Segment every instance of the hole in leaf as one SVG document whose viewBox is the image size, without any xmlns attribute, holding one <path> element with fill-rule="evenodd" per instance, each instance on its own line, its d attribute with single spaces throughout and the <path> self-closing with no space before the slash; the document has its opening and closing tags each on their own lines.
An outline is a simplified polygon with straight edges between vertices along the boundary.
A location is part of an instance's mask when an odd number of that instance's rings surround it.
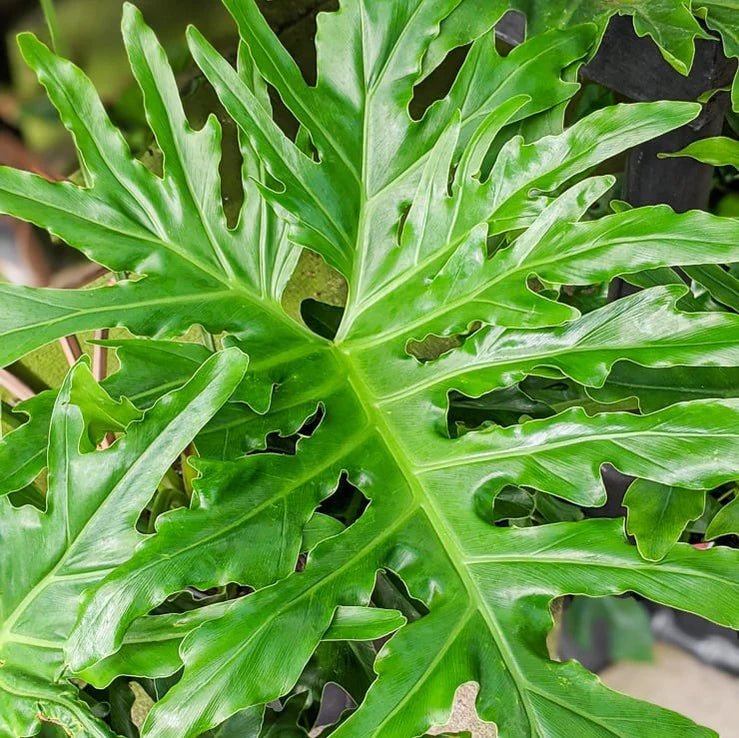
<svg viewBox="0 0 739 738">
<path fill-rule="evenodd" d="M 348 291 L 347 283 L 344 277 L 337 271 L 331 267 L 318 255 L 308 250 L 304 250 L 297 265 L 286 286 L 282 298 L 282 304 L 287 314 L 299 321 L 301 321 L 302 303 L 309 299 L 332 306 L 343 306 L 346 302 Z"/>
<path fill-rule="evenodd" d="M 260 3 L 262 11 L 283 45 L 296 61 L 308 85 L 314 85 L 317 77 L 315 40 L 318 23 L 317 13 L 325 11 L 332 12 L 339 8 L 338 0 L 327 0 L 319 4 L 300 2 L 284 3 Z"/>
<path fill-rule="evenodd" d="M 429 75 L 414 87 L 413 94 L 409 107 L 409 111 L 413 120 L 420 120 L 433 103 L 446 97 L 451 89 L 454 82 L 469 52 L 470 46 L 468 45 L 451 50 L 437 68 L 432 71 Z"/>
<path fill-rule="evenodd" d="M 318 734 L 318 728 L 327 728 L 345 720 L 356 705 L 362 702 L 367 691 L 375 678 L 373 667 L 376 651 L 371 642 L 324 641 L 320 643 L 290 694 L 281 698 L 279 702 L 283 711 L 300 697 L 303 701 L 300 712 L 289 718 L 293 726 L 296 722 L 307 734 Z M 295 727 L 289 734 L 294 735 Z M 278 711 L 274 718 L 282 712 Z"/>
<path fill-rule="evenodd" d="M 525 488 L 512 485 L 508 485 L 499 490 L 496 483 L 490 484 L 484 483 L 474 491 L 474 504 L 477 515 L 486 522 L 498 526 L 506 527 L 512 525 L 527 527 L 531 525 L 535 506 L 533 492 Z"/>
<path fill-rule="evenodd" d="M 583 519 L 584 514 L 578 506 L 532 488 L 508 484 L 499 490 L 496 483 L 483 483 L 474 493 L 474 504 L 477 515 L 487 523 L 500 527 L 527 527 L 564 521 L 577 521 Z"/>
<path fill-rule="evenodd" d="M 650 661 L 652 657 L 653 638 L 649 611 L 645 602 L 627 593 L 621 596 L 592 597 L 578 596 L 566 599 L 561 614 L 562 626 L 557 645 L 557 657 L 564 659 L 577 658 L 589 668 L 600 669 L 610 662 L 627 661 Z M 554 613 L 555 619 L 559 613 Z"/>
<path fill-rule="evenodd" d="M 368 498 L 362 493 L 360 489 L 350 482 L 346 474 L 343 472 L 335 491 L 320 504 L 316 512 L 334 518 L 347 527 L 351 525 L 361 517 L 369 504 Z"/>
<path fill-rule="evenodd" d="M 586 314 L 607 305 L 608 297 L 609 282 L 583 286 L 563 286 L 560 291 L 559 302 L 570 305 L 579 310 L 582 314 Z"/>
<path fill-rule="evenodd" d="M 63 728 L 51 722 L 51 718 L 45 717 L 43 711 L 38 714 L 43 724 L 42 732 L 39 734 L 44 738 L 69 738 L 70 734 L 66 728 Z"/>
<path fill-rule="evenodd" d="M 163 513 L 179 508 L 190 506 L 190 497 L 186 490 L 182 477 L 180 459 L 170 468 L 153 495 L 149 503 L 142 511 L 136 523 L 136 528 L 140 533 L 149 534 L 154 533 L 156 520 Z"/>
<path fill-rule="evenodd" d="M 324 685 L 321 695 L 318 712 L 312 724 L 311 735 L 324 733 L 345 720 L 357 707 L 357 703 L 350 693 L 340 685 L 334 682 L 329 682 Z"/>
<path fill-rule="evenodd" d="M 407 353 L 417 359 L 419 362 L 424 363 L 438 359 L 443 355 L 453 350 L 462 346 L 466 340 L 480 330 L 482 323 L 476 322 L 470 327 L 468 331 L 445 336 L 430 334 L 420 340 L 412 339 L 407 342 L 405 349 Z"/>
<path fill-rule="evenodd" d="M 222 133 L 221 156 L 219 167 L 222 200 L 228 227 L 233 228 L 237 223 L 244 200 L 242 176 L 243 159 L 239 143 L 238 127 L 222 106 L 215 91 L 205 77 L 201 75 L 194 78 L 182 95 L 184 110 L 193 127 L 199 129 L 205 125 L 209 115 L 214 114 L 219 121 Z M 235 65 L 235 52 L 229 60 Z"/>
<path fill-rule="evenodd" d="M 40 510 L 46 510 L 46 496 L 48 488 L 48 469 L 43 468 L 33 481 L 24 488 L 8 494 L 8 498 L 12 506 L 18 508 L 26 505 L 30 505 Z"/>
<path fill-rule="evenodd" d="M 531 492 L 524 488 L 511 485 L 500 491 L 493 501 L 492 508 L 492 515 L 496 525 L 508 525 L 528 527 L 535 507 L 534 496 Z"/>
<path fill-rule="evenodd" d="M 385 569 L 377 573 L 375 587 L 371 596 L 371 601 L 380 608 L 398 610 L 407 618 L 408 622 L 413 622 L 428 614 L 429 610 L 423 602 L 411 595 L 403 579 L 390 569 Z"/>
<path fill-rule="evenodd" d="M 318 335 L 329 340 L 333 340 L 337 333 L 344 314 L 344 308 L 309 298 L 301 302 L 301 316 L 307 327 L 312 331 Z"/>
<path fill-rule="evenodd" d="M 297 445 L 302 438 L 309 438 L 317 429 L 324 415 L 324 409 L 320 405 L 316 410 L 303 424 L 296 433 L 287 436 L 283 436 L 277 431 L 267 434 L 265 448 L 251 451 L 246 455 L 253 455 L 269 453 L 276 454 L 295 455 L 297 450 Z"/>
<path fill-rule="evenodd" d="M 412 203 L 403 203 L 400 208 L 400 214 L 396 234 L 396 245 L 400 248 L 403 236 L 403 231 L 412 207 Z"/>
<path fill-rule="evenodd" d="M 449 407 L 447 415 L 449 436 L 458 437 L 467 431 L 477 429 L 491 424 L 506 427 L 520 423 L 524 419 L 551 417 L 554 413 L 550 406 L 529 396 L 517 385 L 497 390 L 476 398 L 454 391 L 449 394 Z"/>
<path fill-rule="evenodd" d="M 272 107 L 274 120 L 286 136 L 294 141 L 297 137 L 301 124 L 283 101 L 278 92 L 273 86 L 268 85 L 268 91 L 270 100 Z"/>
<path fill-rule="evenodd" d="M 25 505 L 29 505 L 35 507 L 40 510 L 45 510 L 46 504 L 45 495 L 34 482 L 20 490 L 9 494 L 8 499 L 13 507 L 19 508 Z"/>
<path fill-rule="evenodd" d="M 251 594 L 254 590 L 250 587 L 242 585 L 236 582 L 230 582 L 225 585 L 202 590 L 195 587 L 188 587 L 184 590 L 170 596 L 163 602 L 151 611 L 148 615 L 156 615 L 191 611 L 202 607 L 243 597 Z"/>
<path fill-rule="evenodd" d="M 476 701 L 479 690 L 479 683 L 472 681 L 461 684 L 456 690 L 451 714 L 447 722 L 431 729 L 427 735 L 432 736 L 442 736 L 446 738 L 468 736 L 473 735 L 477 738 L 495 738 L 496 730 L 493 724 L 481 720 L 476 709 Z"/>
<path fill-rule="evenodd" d="M 535 503 L 535 511 L 534 516 L 537 522 L 544 524 L 566 521 L 578 521 L 584 519 L 584 513 L 578 506 L 574 504 L 543 492 L 534 491 Z"/>
<path fill-rule="evenodd" d="M 300 127 L 295 140 L 297 147 L 310 158 L 315 162 L 320 162 L 320 154 L 308 130 L 304 127 Z"/>
</svg>

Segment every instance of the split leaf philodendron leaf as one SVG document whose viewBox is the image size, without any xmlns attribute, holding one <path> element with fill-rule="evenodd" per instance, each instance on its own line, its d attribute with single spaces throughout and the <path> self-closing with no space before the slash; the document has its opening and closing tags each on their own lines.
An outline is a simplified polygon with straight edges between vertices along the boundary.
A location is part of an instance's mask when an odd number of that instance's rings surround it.
<svg viewBox="0 0 739 738">
<path fill-rule="evenodd" d="M 580 508 L 605 502 L 601 466 L 698 494 L 737 479 L 739 403 L 725 386 L 681 396 L 679 376 L 651 412 L 589 412 L 574 398 L 566 410 L 504 427 L 480 421 L 478 431 L 449 434 L 449 395 L 474 399 L 541 376 L 579 386 L 583 400 L 609 390 L 612 375 L 636 388 L 629 372 L 712 372 L 739 365 L 739 316 L 727 312 L 683 313 L 684 285 L 658 286 L 583 315 L 557 297 L 562 285 L 588 285 L 646 269 L 739 261 L 738 222 L 697 211 L 679 215 L 662 206 L 629 209 L 595 220 L 592 207 L 612 190 L 614 177 L 585 175 L 620 152 L 693 121 L 700 106 L 683 102 L 616 105 L 541 137 L 541 115 L 557 130 L 562 105 L 578 90 L 571 71 L 592 51 L 593 28 L 586 25 L 533 38 L 503 58 L 488 35 L 450 22 L 467 0 L 347 0 L 318 18 L 318 83 L 310 87 L 251 0 L 226 0 L 243 37 L 236 70 L 191 28 L 190 50 L 241 133 L 245 202 L 237 227 L 228 229 L 219 192 L 220 127 L 213 117 L 200 132 L 188 126 L 165 54 L 135 8 L 124 9 L 124 37 L 165 167 L 161 178 L 133 159 L 83 74 L 27 35 L 20 44 L 76 141 L 87 186 L 47 182 L 33 175 L 0 168 L 0 210 L 42 225 L 107 268 L 136 276 L 100 290 L 60 291 L 0 286 L 0 357 L 4 363 L 71 331 L 122 325 L 144 337 L 122 347 L 122 370 L 104 382 L 107 393 L 145 407 L 205 362 L 197 374 L 218 397 L 199 421 L 184 420 L 154 466 L 159 475 L 191 438 L 200 452 L 190 505 L 161 513 L 145 538 L 134 533 L 134 521 L 149 499 L 135 490 L 101 508 L 103 530 L 125 531 L 126 556 L 92 549 L 63 624 L 50 639 L 43 623 L 29 623 L 25 638 L 54 640 L 58 671 L 43 672 L 51 685 L 64 668 L 101 687 L 120 675 L 157 678 L 183 672 L 153 707 L 142 730 L 146 738 L 195 738 L 238 714 L 288 695 L 323 641 L 386 639 L 374 664 L 377 676 L 358 708 L 332 733 L 338 737 L 411 738 L 447 721 L 459 684 L 479 681 L 478 713 L 504 736 L 643 735 L 658 725 L 665 736 L 709 736 L 688 719 L 610 691 L 578 664 L 551 662 L 545 645 L 552 599 L 568 594 L 604 596 L 630 591 L 726 625 L 739 626 L 735 551 L 675 545 L 660 563 L 646 562 L 624 536 L 622 520 L 580 520 Z M 288 316 L 280 301 L 301 247 L 316 252 L 348 281 L 348 299 L 335 339 L 323 338 Z M 569 511 L 569 522 L 517 530 L 489 524 L 496 496 L 511 485 Z M 466 58 L 448 93 L 416 119 L 408 113 L 417 85 L 442 59 L 437 49 L 469 44 Z M 392 574 L 418 604 L 415 619 L 374 605 L 376 583 Z M 156 612 L 163 602 L 183 591 L 207 592 L 237 584 L 235 595 L 184 613 Z M 111 495 L 106 476 L 114 449 L 82 456 L 91 470 L 76 495 Z M 194 323 L 224 337 L 225 355 L 165 342 Z M 301 125 L 296 142 L 284 135 L 269 111 L 267 85 L 272 86 Z M 324 524 L 329 500 L 349 487 L 363 500 L 352 519 Z M 126 427 L 128 435 L 188 392 L 188 383 Z M 418 359 L 411 349 L 431 336 L 442 349 Z M 275 434 L 298 434 L 279 454 L 267 444 Z M 4 516 L 49 515 L 7 503 Z M 234 345 L 251 356 L 243 382 L 243 360 Z M 11 448 L 28 434 L 8 435 Z"/>
<path fill-rule="evenodd" d="M 675 487 L 644 480 L 636 480 L 629 488 L 622 503 L 628 509 L 627 522 L 627 532 L 635 537 L 641 555 L 647 560 L 659 561 L 666 555 L 679 539 L 689 522 L 698 518 L 703 514 L 705 503 L 705 492 Z"/>
<path fill-rule="evenodd" d="M 139 419 L 124 402 L 117 405 L 96 386 L 81 405 L 74 400 L 80 385 L 94 384 L 86 363 L 79 363 L 71 370 L 58 395 L 52 413 L 49 446 L 49 487 L 45 512 L 29 505 L 14 509 L 7 498 L 0 499 L 0 574 L 3 587 L 0 593 L 2 620 L 0 628 L 0 736 L 32 736 L 43 721 L 57 722 L 63 726 L 77 726 L 88 735 L 109 735 L 75 698 L 72 686 L 65 679 L 63 643 L 74 625 L 81 593 L 127 559 L 142 536 L 135 531 L 136 519 L 174 459 L 233 392 L 243 377 L 247 360 L 238 350 L 232 349 L 208 360 L 182 389 L 165 396 Z M 107 450 L 95 451 L 88 429 L 104 407 L 106 417 L 125 427 L 124 437 Z"/>
</svg>

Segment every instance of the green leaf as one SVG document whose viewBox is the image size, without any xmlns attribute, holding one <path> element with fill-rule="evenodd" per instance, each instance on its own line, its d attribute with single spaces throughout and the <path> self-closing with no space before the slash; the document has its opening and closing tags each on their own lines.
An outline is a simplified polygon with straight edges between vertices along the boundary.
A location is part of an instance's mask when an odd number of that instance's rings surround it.
<svg viewBox="0 0 739 738">
<path fill-rule="evenodd" d="M 627 522 L 627 532 L 635 537 L 640 554 L 647 560 L 658 561 L 665 557 L 679 539 L 689 522 L 702 516 L 705 505 L 705 492 L 668 486 L 644 480 L 636 480 L 628 489 L 623 501 L 624 506 L 628 509 Z"/>
<path fill-rule="evenodd" d="M 393 632 L 404 625 L 408 621 L 399 611 L 362 607 L 338 607 L 330 627 L 324 636 L 324 640 L 351 641 L 376 640 Z"/>
<path fill-rule="evenodd" d="M 28 416 L 28 420 L 19 427 L 0 439 L 0 468 L 4 471 L 0 482 L 0 495 L 4 495 L 24 488 L 33 482 L 46 464 L 46 450 L 48 439 L 48 428 L 55 396 L 54 392 L 45 392 L 16 406 L 12 412 Z"/>
<path fill-rule="evenodd" d="M 739 505 L 736 496 L 732 501 L 725 505 L 715 516 L 711 521 L 706 531 L 705 536 L 706 540 L 712 540 L 721 536 L 728 535 L 739 535 Z"/>
<path fill-rule="evenodd" d="M 620 521 L 592 521 L 542 528 L 493 532 L 480 523 L 486 535 L 466 547 L 472 585 L 487 604 L 481 611 L 470 601 L 468 608 L 459 608 L 464 589 L 448 593 L 454 601 L 437 605 L 433 614 L 403 629 L 387 646 L 376 666 L 380 675 L 363 705 L 338 732 L 346 735 L 373 729 L 380 715 L 410 735 L 417 731 L 424 711 L 416 704 L 396 699 L 406 693 L 397 681 L 423 685 L 445 695 L 442 704 L 449 705 L 454 693 L 453 683 L 475 675 L 483 681 L 482 717 L 495 717 L 501 730 L 527 731 L 535 719 L 563 736 L 574 727 L 594 724 L 616 730 L 644 734 L 646 720 L 667 720 L 679 730 L 689 730 L 689 723 L 606 690 L 574 663 L 542 665 L 540 651 L 513 650 L 502 633 L 513 633 L 525 611 L 528 628 L 536 627 L 536 641 L 543 647 L 545 631 L 552 625 L 547 605 L 552 597 L 568 590 L 598 595 L 648 589 L 652 597 L 671 606 L 697 608 L 705 615 L 716 610 L 707 602 L 696 603 L 694 580 L 695 566 L 730 599 L 734 581 L 721 560 L 729 551 L 697 552 L 683 545 L 662 563 L 655 583 L 654 564 L 645 564 L 620 536 Z M 226 616 L 202 626 L 185 644 L 186 680 L 188 668 L 217 681 L 211 688 L 223 690 L 227 679 L 219 660 L 237 655 L 245 667 L 259 668 L 261 674 L 277 673 L 276 652 L 266 661 L 256 654 L 266 653 L 257 645 L 270 636 L 262 630 L 244 642 L 234 632 L 235 623 L 283 631 L 292 618 L 303 617 L 303 651 L 287 655 L 288 662 L 298 668 L 315 643 L 305 636 L 306 625 L 313 630 L 325 616 L 313 609 L 307 622 L 303 602 L 308 593 L 318 594 L 323 587 L 357 587 L 356 571 L 349 577 L 330 577 L 324 563 L 315 562 L 310 583 L 297 577 L 248 598 Z M 201 682 L 198 692 L 190 692 L 184 680 L 155 709 L 146 728 L 156 736 L 162 716 L 190 720 L 208 705 L 224 712 L 245 699 L 234 700 L 229 691 L 214 703 Z M 473 653 L 484 646 L 491 659 L 503 659 L 506 669 L 473 665 Z M 601 554 L 591 559 L 583 558 L 579 548 L 594 538 L 604 543 Z M 433 656 L 420 658 L 419 648 L 428 638 L 436 638 Z M 255 685 L 248 700 L 267 693 Z M 286 654 L 281 651 L 279 673 L 284 673 Z M 428 556 L 432 551 L 419 550 L 417 535 L 413 549 Z M 265 619 L 259 611 L 266 607 L 274 614 Z M 567 699 L 562 692 L 562 679 L 568 681 Z M 628 723 L 613 716 L 629 714 Z M 527 596 L 516 595 L 524 586 Z"/>
<path fill-rule="evenodd" d="M 701 108 L 684 102 L 612 105 L 561 131 L 563 106 L 578 89 L 571 72 L 592 51 L 592 27 L 533 38 L 503 58 L 477 23 L 465 34 L 449 23 L 461 0 L 347 1 L 318 20 L 318 83 L 309 87 L 251 0 L 228 0 L 244 40 L 236 70 L 193 29 L 188 33 L 193 54 L 243 136 L 246 207 L 236 229 L 227 228 L 220 197 L 218 125 L 212 117 L 201 131 L 190 130 L 163 52 L 136 10 L 124 10 L 124 36 L 165 166 L 161 179 L 132 159 L 82 73 L 26 37 L 22 46 L 76 138 L 86 179 L 85 189 L 0 169 L 0 208 L 44 226 L 110 269 L 130 271 L 135 278 L 98 290 L 52 292 L 14 287 L 0 289 L 3 361 L 70 331 L 121 324 L 158 342 L 137 341 L 110 387 L 146 406 L 169 380 L 177 384 L 200 363 L 218 400 L 201 418 L 156 436 L 158 476 L 192 438 L 200 452 L 189 505 L 161 513 L 150 535 L 135 534 L 134 525 L 159 480 L 137 474 L 136 486 L 94 513 L 127 532 L 125 554 L 117 558 L 115 535 L 83 557 L 84 572 L 57 638 L 59 666 L 103 686 L 119 676 L 170 677 L 142 731 L 147 738 L 191 738 L 298 690 L 312 660 L 338 651 L 326 639 L 391 636 L 358 681 L 358 709 L 333 732 L 342 736 L 416 736 L 446 721 L 460 683 L 477 681 L 479 715 L 509 735 L 618 735 L 637 738 L 658 728 L 679 737 L 712 735 L 683 717 L 610 691 L 578 664 L 551 662 L 546 647 L 551 600 L 570 593 L 597 597 L 632 592 L 732 627 L 738 625 L 737 552 L 720 546 L 704 552 L 677 543 L 660 563 L 645 561 L 623 535 L 623 520 L 581 519 L 581 508 L 605 502 L 601 466 L 699 494 L 737 479 L 739 404 L 726 388 L 647 413 L 611 411 L 590 400 L 625 365 L 666 377 L 676 368 L 710 372 L 739 365 L 738 316 L 724 311 L 682 313 L 685 287 L 668 283 L 584 314 L 557 298 L 562 286 L 585 286 L 642 270 L 739 261 L 736 221 L 698 212 L 676 214 L 664 206 L 629 209 L 598 219 L 592 208 L 612 190 L 614 177 L 586 174 L 630 147 L 690 123 Z M 348 300 L 334 339 L 319 337 L 287 314 L 280 299 L 300 246 L 316 252 L 347 279 Z M 449 397 L 481 398 L 539 378 L 571 388 L 552 413 L 508 425 L 449 435 Z M 408 113 L 417 84 L 432 72 L 441 50 L 469 43 L 469 54 L 448 93 L 415 119 Z M 567 518 L 569 522 L 518 528 L 489 524 L 498 494 L 510 487 L 526 490 L 528 522 Z M 165 341 L 195 323 L 251 356 L 245 379 L 241 355 L 229 350 L 213 357 Z M 84 510 L 89 489 L 106 496 L 113 449 L 81 455 L 89 469 L 73 510 Z M 354 495 L 356 515 L 331 534 L 305 539 L 334 496 Z M 285 137 L 272 118 L 262 74 L 302 126 L 297 142 Z M 414 606 L 375 607 L 382 580 L 393 578 Z M 126 427 L 126 438 L 188 389 L 186 384 Z M 227 598 L 172 613 L 193 589 Z M 211 370 L 235 356 L 231 372 Z M 37 622 L 27 637 L 47 638 Z M 8 507 L 14 516 L 44 514 Z M 437 349 L 412 353 L 420 343 Z"/>
<path fill-rule="evenodd" d="M 668 267 L 662 267 L 629 274 L 623 275 L 623 279 L 627 282 L 643 289 L 648 289 L 656 286 L 679 285 L 684 285 L 685 281 L 675 270 Z M 700 312 L 704 310 L 704 307 L 701 303 L 691 292 L 687 292 L 681 299 L 681 309 L 691 312 Z"/>
<path fill-rule="evenodd" d="M 30 484 L 46 466 L 47 448 L 52 412 L 58 393 L 47 391 L 16 406 L 15 411 L 26 414 L 29 419 L 0 442 L 0 466 L 8 472 L 0 485 L 0 495 L 16 491 Z M 131 422 L 139 418 L 140 414 L 127 397 L 115 400 L 86 373 L 82 372 L 72 377 L 70 389 L 70 402 L 82 408 L 88 440 L 94 445 L 101 441 L 107 432 L 120 432 Z"/>
<path fill-rule="evenodd" d="M 85 416 L 99 428 L 90 428 L 98 442 L 106 432 L 119 432 L 136 414 L 130 403 L 145 410 L 164 394 L 185 384 L 195 371 L 213 354 L 200 344 L 165 341 L 127 339 L 98 341 L 115 352 L 121 368 L 101 381 L 99 388 L 85 376 L 78 377 L 72 389 L 74 402 L 85 407 Z M 195 438 L 194 445 L 200 455 L 210 458 L 234 458 L 263 447 L 266 434 L 276 428 L 288 434 L 296 431 L 311 412 L 312 405 L 292 407 L 285 415 L 284 425 L 274 425 L 278 414 L 274 411 L 268 421 L 241 402 L 235 401 L 223 406 Z M 52 408 L 57 394 L 53 391 L 48 391 L 16 406 L 13 412 L 27 414 L 30 418 L 0 441 L 0 467 L 7 472 L 0 482 L 0 496 L 28 486 L 46 466 L 46 452 Z M 124 403 L 130 409 L 120 422 L 115 422 L 103 412 L 107 395 Z"/>
<path fill-rule="evenodd" d="M 81 673 L 82 678 L 99 688 L 106 688 L 119 676 L 123 674 L 134 677 L 155 679 L 169 677 L 177 673 L 183 667 L 179 650 L 181 643 L 186 635 L 203 623 L 221 616 L 227 610 L 230 603 L 222 602 L 195 609 L 184 613 L 172 613 L 157 615 L 149 615 L 138 619 L 127 632 L 121 648 L 109 657 L 98 662 Z"/>
<path fill-rule="evenodd" d="M 625 361 L 616 363 L 609 375 L 605 385 L 600 388 L 588 388 L 588 393 L 597 400 L 606 403 L 615 403 L 631 397 L 637 398 L 640 407 L 643 412 L 649 413 L 679 402 L 709 398 L 732 398 L 739 397 L 739 368 L 695 367 L 668 367 L 657 369 L 646 368 L 630 362 Z"/>
<path fill-rule="evenodd" d="M 659 154 L 659 158 L 684 157 L 690 157 L 707 164 L 714 166 L 723 166 L 732 165 L 739 168 L 739 141 L 731 138 L 720 137 L 706 138 L 695 141 L 677 152 Z"/>
<path fill-rule="evenodd" d="M 514 0 L 508 3 L 492 3 L 481 0 L 471 0 L 467 3 L 462 3 L 448 23 L 455 26 L 465 22 L 490 28 L 506 9 L 513 8 L 526 15 L 527 34 L 535 36 L 551 28 L 568 28 L 580 23 L 596 23 L 601 36 L 611 17 L 617 14 L 632 16 L 636 33 L 640 36 L 650 35 L 667 61 L 683 74 L 687 74 L 691 67 L 694 55 L 694 39 L 710 37 L 703 30 L 692 14 L 690 3 L 683 0 L 654 0 L 648 4 L 630 1 L 615 3 L 606 0 Z"/>
<path fill-rule="evenodd" d="M 739 311 L 739 280 L 719 265 L 712 264 L 695 267 L 685 267 L 683 271 L 692 279 L 706 289 L 714 300 L 735 311 Z"/>
<path fill-rule="evenodd" d="M 698 19 L 703 20 L 708 28 L 720 36 L 726 57 L 739 58 L 739 34 L 737 30 L 736 16 L 739 6 L 735 0 L 654 0 L 647 3 L 630 0 L 615 3 L 609 0 L 511 0 L 507 2 L 492 2 L 488 0 L 467 0 L 458 5 L 455 11 L 445 22 L 446 35 L 434 43 L 430 55 L 435 62 L 450 48 L 464 44 L 465 33 L 480 35 L 494 26 L 506 10 L 515 9 L 525 15 L 527 35 L 536 37 L 553 28 L 567 29 L 581 23 L 595 23 L 601 38 L 610 19 L 615 15 L 631 16 L 636 34 L 651 37 L 668 63 L 685 76 L 691 69 L 695 53 L 694 44 L 696 39 L 713 38 L 703 28 Z M 739 109 L 739 75 L 735 75 L 732 91 L 732 103 L 734 110 Z"/>
<path fill-rule="evenodd" d="M 13 285 L 0 285 L 1 299 L 13 309 L 0 320 L 3 339 L 0 360 L 4 365 L 35 347 L 62 336 L 95 327 L 123 325 L 143 335 L 174 336 L 198 321 L 215 333 L 250 322 L 250 333 L 259 333 L 260 315 L 283 315 L 277 304 L 298 252 L 283 240 L 281 226 L 251 188 L 237 227 L 227 228 L 219 182 L 220 126 L 212 116 L 201 131 L 193 131 L 185 119 L 173 74 L 156 39 L 133 6 L 125 6 L 125 36 L 132 69 L 143 93 L 148 119 L 164 157 L 164 175 L 161 179 L 132 157 L 122 136 L 112 125 L 88 78 L 70 63 L 55 56 L 35 38 L 25 33 L 19 40 L 24 57 L 34 69 L 76 142 L 87 187 L 48 182 L 35 175 L 0 167 L 0 209 L 41 225 L 111 270 L 133 272 L 146 278 L 91 290 L 33 290 Z M 245 179 L 260 177 L 261 168 L 248 143 L 244 143 Z M 251 242 L 251 255 L 235 258 L 245 240 Z M 290 333 L 289 319 L 281 318 Z"/>
<path fill-rule="evenodd" d="M 3 588 L 0 602 L 2 617 L 0 632 L 0 729 L 9 736 L 35 734 L 42 721 L 57 721 L 64 726 L 78 725 L 90 735 L 101 736 L 110 734 L 82 708 L 66 678 L 61 648 L 75 621 L 81 592 L 128 558 L 140 537 L 134 526 L 140 510 L 175 457 L 235 389 L 245 373 L 245 358 L 235 349 L 213 358 L 181 389 L 165 397 L 139 421 L 129 426 L 124 437 L 108 450 L 95 452 L 88 430 L 93 420 L 86 412 L 130 418 L 128 406 L 117 405 L 100 390 L 86 397 L 101 403 L 96 407 L 90 402 L 80 407 L 73 402 L 79 383 L 93 383 L 87 364 L 79 363 L 71 371 L 56 400 L 52 414 L 49 453 L 49 490 L 45 512 L 33 507 L 12 508 L 7 498 L 0 500 L 0 536 L 3 542 L 0 566 L 3 581 L 13 583 L 11 589 Z"/>
<path fill-rule="evenodd" d="M 135 701 L 135 696 L 128 681 L 124 679 L 120 679 L 112 684 L 108 693 L 110 708 L 110 720 L 111 726 L 116 733 L 127 738 L 138 738 L 138 729 L 132 721 L 131 709 Z"/>
<path fill-rule="evenodd" d="M 725 55 L 730 58 L 739 58 L 739 34 L 737 30 L 736 15 L 739 10 L 739 5 L 736 0 L 694 0 L 692 7 L 697 16 L 704 19 L 708 28 L 720 34 Z M 732 98 L 732 106 L 734 110 L 739 110 L 739 73 L 734 78 L 731 94 Z"/>
</svg>

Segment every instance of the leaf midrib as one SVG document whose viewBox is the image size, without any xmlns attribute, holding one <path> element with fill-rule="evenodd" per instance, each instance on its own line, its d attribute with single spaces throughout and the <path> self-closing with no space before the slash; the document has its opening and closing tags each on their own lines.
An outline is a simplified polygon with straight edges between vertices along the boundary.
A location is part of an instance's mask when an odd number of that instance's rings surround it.
<svg viewBox="0 0 739 738">
<path fill-rule="evenodd" d="M 565 345 L 557 349 L 546 345 L 537 353 L 523 354 L 516 357 L 506 357 L 502 360 L 493 359 L 477 363 L 468 363 L 419 381 L 394 393 L 382 396 L 379 401 L 382 406 L 404 400 L 441 385 L 443 389 L 450 389 L 444 386 L 449 380 L 491 369 L 512 366 L 517 372 L 528 374 L 542 368 L 554 368 L 562 371 L 562 367 L 549 363 L 553 357 L 578 355 L 595 352 L 603 354 L 614 353 L 618 357 L 607 367 L 609 372 L 618 361 L 628 360 L 644 368 L 660 368 L 649 364 L 639 362 L 629 356 L 624 356 L 625 352 L 664 349 L 666 344 L 673 351 L 701 346 L 725 346 L 728 342 L 724 339 L 717 341 L 699 340 L 701 335 L 694 333 L 696 340 L 692 342 L 674 343 L 657 338 L 652 342 L 646 341 L 642 343 L 629 345 L 614 345 L 610 342 L 593 345 Z M 579 382 L 595 389 L 602 389 L 609 376 L 606 372 L 602 378 L 594 377 L 588 382 Z M 504 389 L 514 385 L 517 381 L 509 381 L 505 386 L 495 387 L 490 389 Z M 702 365 L 689 365 L 697 368 L 713 366 L 709 364 Z M 602 380 L 601 384 L 595 383 Z"/>
<path fill-rule="evenodd" d="M 359 403 L 376 429 L 378 438 L 403 476 L 416 502 L 417 508 L 422 510 L 435 533 L 441 547 L 447 555 L 472 602 L 487 624 L 502 658 L 518 692 L 529 722 L 532 727 L 539 724 L 536 713 L 522 686 L 528 683 L 518 666 L 513 653 L 505 639 L 503 631 L 492 609 L 487 606 L 472 577 L 466 569 L 464 557 L 456 538 L 436 506 L 432 496 L 427 493 L 423 486 L 406 450 L 396 441 L 403 435 L 388 422 L 385 414 L 378 408 L 376 400 L 350 356 L 337 350 L 340 359 L 346 368 L 347 377 Z"/>
</svg>

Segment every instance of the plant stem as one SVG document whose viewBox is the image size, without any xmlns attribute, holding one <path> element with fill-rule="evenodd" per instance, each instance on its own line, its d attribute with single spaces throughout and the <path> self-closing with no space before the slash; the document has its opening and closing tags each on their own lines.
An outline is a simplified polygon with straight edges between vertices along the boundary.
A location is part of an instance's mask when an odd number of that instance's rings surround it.
<svg viewBox="0 0 739 738">
<path fill-rule="evenodd" d="M 75 335 L 60 338 L 59 341 L 65 357 L 69 366 L 72 367 L 82 355 L 82 350 L 79 341 Z"/>
<path fill-rule="evenodd" d="M 0 369 L 0 386 L 14 396 L 21 400 L 29 399 L 36 394 L 24 381 L 6 369 Z"/>
<path fill-rule="evenodd" d="M 722 503 L 729 497 L 737 491 L 737 487 L 732 487 L 723 493 L 717 498 L 717 502 Z"/>
<path fill-rule="evenodd" d="M 216 351 L 215 341 L 213 335 L 201 326 L 201 331 L 204 345 L 211 351 L 214 352 Z"/>
<path fill-rule="evenodd" d="M 56 11 L 53 0 L 40 0 L 42 11 L 49 31 L 52 47 L 55 52 L 63 56 L 68 56 L 66 48 L 62 40 Z"/>
</svg>

